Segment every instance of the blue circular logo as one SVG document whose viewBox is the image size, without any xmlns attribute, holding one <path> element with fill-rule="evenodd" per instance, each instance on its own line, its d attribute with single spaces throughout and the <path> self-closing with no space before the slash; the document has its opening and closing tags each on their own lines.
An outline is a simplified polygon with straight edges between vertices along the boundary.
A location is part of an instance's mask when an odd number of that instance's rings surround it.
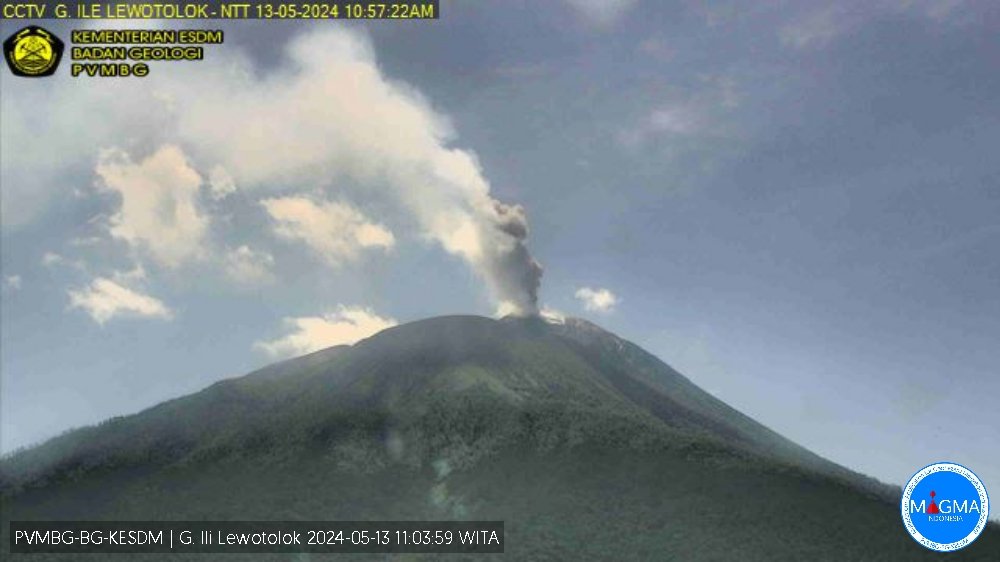
<svg viewBox="0 0 1000 562">
<path fill-rule="evenodd" d="M 955 551 L 968 545 L 978 537 L 985 527 L 989 513 L 989 499 L 985 487 L 976 475 L 964 466 L 948 462 L 940 462 L 925 467 L 912 476 L 903 489 L 901 510 L 904 526 L 913 538 L 928 549 L 943 552 Z"/>
</svg>

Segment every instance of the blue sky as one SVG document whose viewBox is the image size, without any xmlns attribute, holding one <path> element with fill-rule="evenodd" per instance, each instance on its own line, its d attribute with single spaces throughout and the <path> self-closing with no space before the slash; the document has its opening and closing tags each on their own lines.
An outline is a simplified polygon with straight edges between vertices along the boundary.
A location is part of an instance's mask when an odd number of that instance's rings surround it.
<svg viewBox="0 0 1000 562">
<path fill-rule="evenodd" d="M 563 314 L 586 317 L 647 348 L 725 401 L 820 454 L 888 482 L 902 483 L 918 468 L 939 460 L 957 461 L 975 470 L 989 488 L 1000 488 L 1000 376 L 1000 162 L 1000 10 L 995 3 L 936 0 L 768 4 L 568 1 L 545 3 L 442 3 L 442 20 L 343 26 L 245 22 L 228 25 L 225 45 L 209 47 L 202 63 L 155 63 L 147 80 L 73 80 L 65 74 L 43 81 L 2 76 L 2 182 L 1 449 L 7 452 L 83 424 L 135 411 L 316 346 L 354 340 L 389 324 L 449 313 L 484 314 L 531 306 L 531 259 L 545 267 L 537 305 Z"/>
</svg>

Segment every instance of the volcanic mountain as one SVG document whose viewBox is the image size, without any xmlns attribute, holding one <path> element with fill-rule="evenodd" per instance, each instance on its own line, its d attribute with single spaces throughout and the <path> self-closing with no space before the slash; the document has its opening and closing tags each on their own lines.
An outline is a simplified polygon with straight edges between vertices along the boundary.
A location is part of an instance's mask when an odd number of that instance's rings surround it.
<svg viewBox="0 0 1000 562">
<path fill-rule="evenodd" d="M 506 559 L 521 560 L 937 560 L 941 555 L 926 550 L 905 534 L 898 511 L 898 491 L 817 456 L 726 405 L 641 348 L 582 319 L 553 324 L 536 318 L 496 320 L 469 315 L 428 319 L 388 329 L 354 345 L 335 347 L 276 364 L 134 414 L 73 431 L 2 460 L 3 521 L 36 519 L 229 520 L 505 520 Z M 949 556 L 950 560 L 997 560 L 1000 556 L 1000 533 L 992 524 L 974 544 Z M 433 556 L 400 555 L 401 559 L 437 559 Z M 298 559 L 271 555 L 267 559 Z"/>
</svg>

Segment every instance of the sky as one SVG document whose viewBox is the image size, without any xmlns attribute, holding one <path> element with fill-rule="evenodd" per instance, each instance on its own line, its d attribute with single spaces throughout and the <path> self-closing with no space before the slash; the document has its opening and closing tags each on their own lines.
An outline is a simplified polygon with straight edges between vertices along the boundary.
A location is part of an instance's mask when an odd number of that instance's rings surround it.
<svg viewBox="0 0 1000 562">
<path fill-rule="evenodd" d="M 226 44 L 207 47 L 205 62 L 156 62 L 146 79 L 71 79 L 63 68 L 54 78 L 27 80 L 0 73 L 0 408 L 0 451 L 9 452 L 77 427 L 139 410 L 286 357 L 362 338 L 391 325 L 442 314 L 562 314 L 583 317 L 641 345 L 729 404 L 830 460 L 896 485 L 927 464 L 947 459 L 973 469 L 990 489 L 1000 489 L 1000 194 L 1000 4 L 951 0 L 768 3 L 563 0 L 559 2 L 443 2 L 440 21 L 355 24 L 244 22 L 224 24 Z M 6 38 L 24 22 L 2 21 L 0 32 Z M 65 37 L 70 25 L 47 26 Z"/>
</svg>

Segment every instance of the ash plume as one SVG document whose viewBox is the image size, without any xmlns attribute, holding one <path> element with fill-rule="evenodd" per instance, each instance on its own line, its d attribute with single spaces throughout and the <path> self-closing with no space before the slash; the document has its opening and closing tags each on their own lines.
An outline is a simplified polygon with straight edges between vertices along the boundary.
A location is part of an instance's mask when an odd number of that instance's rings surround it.
<svg viewBox="0 0 1000 562">
<path fill-rule="evenodd" d="M 501 312 L 519 315 L 536 315 L 538 311 L 538 295 L 542 274 L 542 267 L 531 255 L 526 245 L 526 240 L 529 232 L 527 218 L 521 205 L 509 205 L 493 200 L 494 215 L 492 219 L 496 239 L 487 244 L 488 250 L 482 267 L 485 278 L 489 280 L 493 293 L 497 295 L 501 304 Z"/>
</svg>

